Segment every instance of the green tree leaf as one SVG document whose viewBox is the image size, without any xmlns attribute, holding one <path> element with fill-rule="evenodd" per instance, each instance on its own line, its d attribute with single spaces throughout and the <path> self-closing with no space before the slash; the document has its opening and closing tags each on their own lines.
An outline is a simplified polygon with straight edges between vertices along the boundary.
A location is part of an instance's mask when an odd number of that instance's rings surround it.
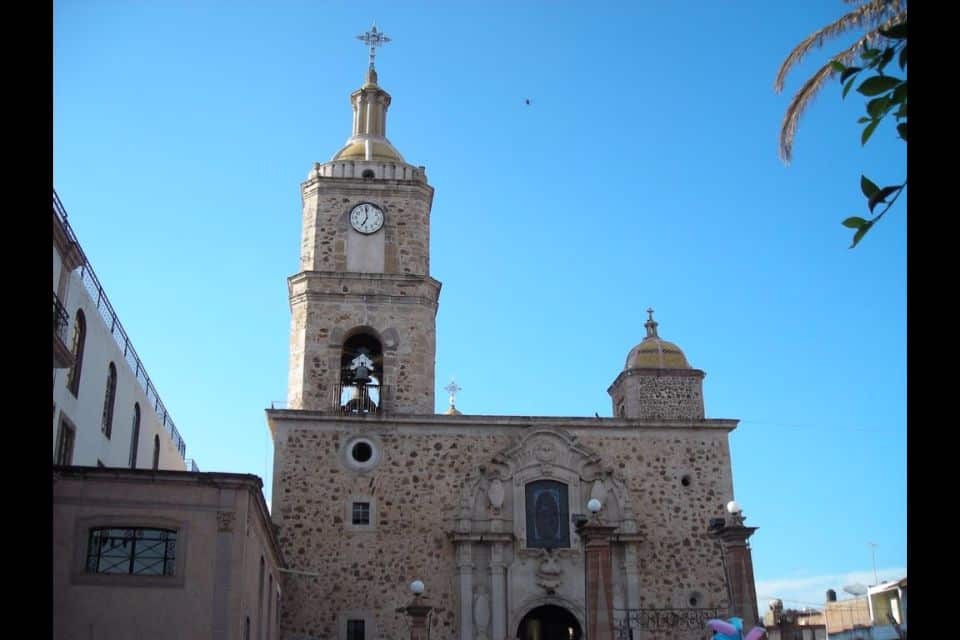
<svg viewBox="0 0 960 640">
<path fill-rule="evenodd" d="M 898 63 L 901 69 L 905 68 L 907 64 L 907 46 L 905 43 L 900 52 L 898 59 Z"/>
<path fill-rule="evenodd" d="M 868 102 L 867 107 L 867 111 L 871 118 L 872 119 L 880 119 L 890 107 L 891 105 L 889 96 L 883 95 Z"/>
<path fill-rule="evenodd" d="M 868 199 L 870 198 L 879 191 L 879 187 L 868 178 L 864 175 L 861 175 L 861 188 L 863 193 Z"/>
<path fill-rule="evenodd" d="M 902 186 L 886 186 L 868 198 L 868 207 L 872 214 L 876 205 L 882 202 L 885 202 L 886 197 L 902 189 Z"/>
<path fill-rule="evenodd" d="M 856 78 L 852 76 L 846 83 L 843 88 L 842 95 L 842 99 L 844 99 L 852 86 Z"/>
<path fill-rule="evenodd" d="M 879 119 L 875 119 L 870 122 L 864 129 L 862 133 L 861 140 L 861 144 L 864 145 L 868 140 L 871 136 L 873 132 L 876 128 L 880 121 Z"/>
<path fill-rule="evenodd" d="M 846 79 L 862 70 L 862 67 L 848 67 L 841 71 L 840 82 L 844 82 Z"/>
<path fill-rule="evenodd" d="M 846 219 L 842 221 L 843 225 L 849 228 L 859 229 L 862 226 L 868 222 L 864 218 L 860 217 L 853 216 Z"/>
<path fill-rule="evenodd" d="M 898 133 L 903 140 L 907 142 L 907 124 L 908 123 L 904 122 L 897 125 L 897 129 Z"/>
<path fill-rule="evenodd" d="M 907 100 L 907 82 L 903 80 L 894 90 L 892 94 L 892 100 L 897 103 L 901 103 Z"/>
<path fill-rule="evenodd" d="M 844 64 L 837 60 L 834 60 L 829 63 L 832 69 L 837 72 L 844 72 L 846 68 Z"/>
<path fill-rule="evenodd" d="M 878 72 L 882 73 L 885 67 L 892 59 L 895 52 L 894 47 L 887 47 L 884 51 L 880 58 L 878 63 L 875 65 L 878 71 Z"/>
<path fill-rule="evenodd" d="M 857 89 L 858 92 L 866 96 L 875 96 L 895 88 L 903 80 L 889 76 L 873 76 L 865 80 Z"/>
<path fill-rule="evenodd" d="M 892 39 L 907 39 L 907 22 L 903 22 L 892 26 L 888 29 L 880 29 L 879 33 L 885 37 Z"/>
<path fill-rule="evenodd" d="M 868 221 L 861 225 L 855 233 L 853 237 L 852 243 L 849 248 L 854 248 L 862 238 L 873 225 L 873 221 Z"/>
</svg>

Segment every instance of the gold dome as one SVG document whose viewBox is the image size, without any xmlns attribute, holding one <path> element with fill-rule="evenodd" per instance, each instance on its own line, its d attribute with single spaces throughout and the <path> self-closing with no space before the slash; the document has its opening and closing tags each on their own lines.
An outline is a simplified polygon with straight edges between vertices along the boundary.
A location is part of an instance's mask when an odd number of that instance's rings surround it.
<svg viewBox="0 0 960 640">
<path fill-rule="evenodd" d="M 625 369 L 635 368 L 687 369 L 691 368 L 679 347 L 673 343 L 654 337 L 647 337 L 630 351 L 627 358 Z"/>
<path fill-rule="evenodd" d="M 447 410 L 445 410 L 444 415 L 464 415 L 452 404 L 448 406 Z"/>
<path fill-rule="evenodd" d="M 403 158 L 395 148 L 385 139 L 375 140 L 366 138 L 358 140 L 351 140 L 332 157 L 330 161 L 343 160 L 352 160 L 371 161 L 404 162 Z"/>
<path fill-rule="evenodd" d="M 648 309 L 649 318 L 645 324 L 647 335 L 640 343 L 631 349 L 626 360 L 625 368 L 691 369 L 682 350 L 675 344 L 661 339 L 657 334 L 657 322 L 652 319 L 653 309 Z"/>
</svg>

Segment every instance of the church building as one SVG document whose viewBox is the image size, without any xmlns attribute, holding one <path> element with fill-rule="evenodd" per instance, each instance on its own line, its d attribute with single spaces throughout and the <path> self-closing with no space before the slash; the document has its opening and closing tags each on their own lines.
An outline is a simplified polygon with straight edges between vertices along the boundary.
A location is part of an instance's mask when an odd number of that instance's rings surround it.
<svg viewBox="0 0 960 640">
<path fill-rule="evenodd" d="M 302 218 L 299 271 L 288 278 L 291 319 L 287 405 L 265 411 L 275 447 L 271 516 L 285 562 L 279 636 L 285 640 L 367 640 L 415 637 L 421 628 L 431 640 L 701 639 L 709 636 L 705 621 L 715 617 L 742 616 L 744 629 L 759 623 L 748 540 L 751 533 L 734 501 L 728 438 L 738 420 L 704 417 L 703 371 L 691 366 L 681 348 L 662 338 L 652 310 L 621 371 L 610 371 L 611 418 L 463 415 L 451 402 L 446 413 L 435 414 L 436 317 L 442 284 L 430 273 L 430 216 L 434 190 L 423 166 L 408 163 L 385 135 L 390 95 L 379 83 L 373 48 L 390 40 L 374 27 L 361 37 L 371 49 L 363 84 L 350 94 L 353 132 L 329 161 L 314 163 L 301 186 Z"/>
</svg>

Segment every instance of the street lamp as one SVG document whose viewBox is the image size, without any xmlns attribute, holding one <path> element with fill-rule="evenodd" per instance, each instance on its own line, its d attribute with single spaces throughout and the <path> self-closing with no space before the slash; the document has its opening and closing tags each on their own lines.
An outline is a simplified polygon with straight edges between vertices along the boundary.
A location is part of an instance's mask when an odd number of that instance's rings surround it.
<svg viewBox="0 0 960 640">
<path fill-rule="evenodd" d="M 408 606 L 399 608 L 398 612 L 404 612 L 409 618 L 410 640 L 429 640 L 430 615 L 432 612 L 432 607 L 421 600 L 421 596 L 425 590 L 424 582 L 419 579 L 415 579 L 407 585 L 414 597 L 412 601 Z"/>
</svg>

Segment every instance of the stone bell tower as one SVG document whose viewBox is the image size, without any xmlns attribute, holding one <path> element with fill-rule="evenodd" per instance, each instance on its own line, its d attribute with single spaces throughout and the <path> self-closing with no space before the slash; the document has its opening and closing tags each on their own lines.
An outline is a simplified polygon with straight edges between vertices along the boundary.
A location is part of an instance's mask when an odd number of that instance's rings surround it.
<svg viewBox="0 0 960 640">
<path fill-rule="evenodd" d="M 409 165 L 386 137 L 386 114 L 392 98 L 379 84 L 374 64 L 375 47 L 390 40 L 375 27 L 358 37 L 370 47 L 370 60 L 363 84 L 350 95 L 352 110 L 352 134 L 328 162 L 314 164 L 301 186 L 302 224 L 299 272 L 288 279 L 291 322 L 287 408 L 334 413 L 434 414 L 435 321 L 441 283 L 429 276 L 429 222 L 434 189 L 427 183 L 424 166 Z"/>
</svg>

